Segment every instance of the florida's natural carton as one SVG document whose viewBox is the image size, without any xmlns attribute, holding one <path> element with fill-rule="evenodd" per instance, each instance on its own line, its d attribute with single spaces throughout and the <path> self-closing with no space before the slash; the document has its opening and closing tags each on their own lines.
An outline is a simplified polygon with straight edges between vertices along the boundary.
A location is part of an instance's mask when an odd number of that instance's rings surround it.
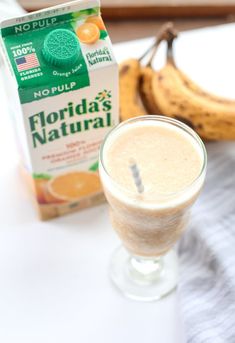
<svg viewBox="0 0 235 343">
<path fill-rule="evenodd" d="M 104 199 L 98 174 L 98 153 L 100 145 L 104 137 L 113 126 L 118 123 L 118 68 L 112 50 L 110 39 L 100 15 L 100 9 L 98 0 L 83 0 L 72 2 L 5 21 L 1 23 L 1 44 L 7 67 L 6 82 L 6 87 L 17 133 L 17 140 L 24 169 L 31 179 L 41 218 L 46 219 L 99 203 Z"/>
</svg>

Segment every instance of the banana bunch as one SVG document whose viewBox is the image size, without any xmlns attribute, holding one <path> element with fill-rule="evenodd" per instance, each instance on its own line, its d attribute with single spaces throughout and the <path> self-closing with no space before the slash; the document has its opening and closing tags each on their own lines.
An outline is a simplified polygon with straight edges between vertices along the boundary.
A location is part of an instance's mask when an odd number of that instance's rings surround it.
<svg viewBox="0 0 235 343">
<path fill-rule="evenodd" d="M 127 87 L 127 79 L 124 86 L 122 75 L 120 73 L 120 89 L 121 93 L 125 94 L 125 102 L 123 102 L 123 96 L 121 96 L 121 118 L 122 120 L 135 116 L 141 115 L 145 113 L 165 115 L 179 120 L 191 126 L 203 139 L 212 140 L 231 140 L 235 139 L 235 101 L 219 97 L 209 93 L 204 90 L 196 84 L 176 66 L 173 56 L 173 43 L 176 36 L 175 32 L 170 35 L 168 31 L 167 41 L 168 47 L 166 64 L 161 70 L 157 71 L 153 69 L 151 64 L 156 48 L 147 66 L 142 67 L 140 61 L 137 61 L 138 66 L 134 81 L 133 78 Z M 135 100 L 141 98 L 142 105 Z M 133 111 L 129 112 L 132 107 Z M 135 107 L 131 106 L 135 103 Z"/>
</svg>

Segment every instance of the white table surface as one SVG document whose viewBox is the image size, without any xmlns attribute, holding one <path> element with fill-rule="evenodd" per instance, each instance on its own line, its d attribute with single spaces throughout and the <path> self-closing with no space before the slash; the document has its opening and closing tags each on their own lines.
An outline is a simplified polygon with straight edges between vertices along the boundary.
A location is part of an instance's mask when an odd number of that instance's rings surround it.
<svg viewBox="0 0 235 343">
<path fill-rule="evenodd" d="M 17 155 L 7 105 L 8 101 L 3 92 L 3 83 L 1 78 L 0 83 L 0 152 L 1 156 L 0 179 L 0 342 L 7 343 L 79 343 L 132 343 L 185 343 L 184 330 L 180 313 L 180 303 L 176 292 L 160 301 L 152 303 L 140 303 L 126 299 L 111 285 L 107 273 L 108 265 L 111 253 L 120 242 L 110 227 L 106 205 L 46 222 L 39 222 L 28 192 L 17 171 Z M 233 42 L 235 35 L 235 25 L 228 25 L 220 28 L 201 30 L 184 34 L 177 40 L 176 53 L 178 64 L 196 80 L 208 89 L 220 94 L 234 97 L 235 81 L 235 68 L 232 68 L 235 60 L 235 52 L 229 41 Z M 115 45 L 115 50 L 118 61 L 130 56 L 139 56 L 152 40 L 148 39 Z M 158 54 L 159 66 L 164 62 L 164 46 Z"/>
</svg>

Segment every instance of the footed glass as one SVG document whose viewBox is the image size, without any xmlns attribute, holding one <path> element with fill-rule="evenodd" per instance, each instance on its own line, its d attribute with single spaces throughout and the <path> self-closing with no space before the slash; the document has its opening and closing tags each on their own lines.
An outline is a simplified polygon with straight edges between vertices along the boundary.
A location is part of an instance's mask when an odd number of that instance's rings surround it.
<svg viewBox="0 0 235 343">
<path fill-rule="evenodd" d="M 186 125 L 176 120 L 167 117 L 152 115 L 134 118 L 120 124 L 107 135 L 100 151 L 100 162 L 99 167 L 100 175 L 106 197 L 109 204 L 111 223 L 121 240 L 123 245 L 114 252 L 111 260 L 109 273 L 114 284 L 124 295 L 135 300 L 152 301 L 159 299 L 168 294 L 177 286 L 178 274 L 178 262 L 174 246 L 184 231 L 189 218 L 190 208 L 197 198 L 203 185 L 206 172 L 207 157 L 204 144 L 196 133 Z M 113 161 L 107 158 L 110 148 L 117 139 L 121 142 L 122 137 L 133 139 L 135 131 L 131 129 L 138 127 L 142 128 L 146 126 L 145 131 L 152 127 L 156 127 L 156 135 L 158 127 L 169 130 L 168 134 L 181 136 L 184 141 L 184 146 L 191 143 L 200 162 L 200 169 L 191 182 L 185 187 L 177 191 L 151 193 L 151 201 L 149 201 L 147 188 L 141 193 L 134 189 L 129 189 L 115 179 L 107 164 Z M 144 156 L 146 166 L 144 172 L 148 173 L 148 156 Z M 124 167 L 120 164 L 120 175 L 123 173 Z M 171 157 L 169 153 L 168 169 L 171 164 Z M 128 154 L 128 139 L 126 147 L 126 154 Z M 140 160 L 143 156 L 138 156 L 138 150 L 136 156 Z M 115 169 L 119 169 L 119 165 L 115 165 Z M 146 134 L 146 144 L 148 144 L 148 139 Z M 130 173 L 127 167 L 126 173 Z M 114 153 L 112 159 L 116 158 Z M 178 161 L 175 155 L 174 160 Z"/>
</svg>

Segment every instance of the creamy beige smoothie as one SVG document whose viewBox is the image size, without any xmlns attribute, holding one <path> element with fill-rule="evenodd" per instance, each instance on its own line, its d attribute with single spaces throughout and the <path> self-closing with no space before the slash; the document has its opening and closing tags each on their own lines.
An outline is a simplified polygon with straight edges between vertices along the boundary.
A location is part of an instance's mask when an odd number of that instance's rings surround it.
<svg viewBox="0 0 235 343">
<path fill-rule="evenodd" d="M 106 197 L 110 205 L 110 209 L 112 224 L 120 237 L 125 247 L 134 255 L 145 257 L 156 257 L 164 254 L 171 248 L 181 235 L 185 227 L 185 223 L 188 213 L 188 209 L 195 200 L 202 186 L 204 180 L 203 169 L 205 161 L 203 145 L 198 136 L 188 127 L 171 120 L 155 120 L 153 115 L 147 118 L 149 119 L 132 121 L 113 130 L 106 140 L 101 154 L 100 173 Z M 130 168 L 130 161 L 135 161 L 145 190 L 141 193 L 138 192 Z"/>
</svg>

